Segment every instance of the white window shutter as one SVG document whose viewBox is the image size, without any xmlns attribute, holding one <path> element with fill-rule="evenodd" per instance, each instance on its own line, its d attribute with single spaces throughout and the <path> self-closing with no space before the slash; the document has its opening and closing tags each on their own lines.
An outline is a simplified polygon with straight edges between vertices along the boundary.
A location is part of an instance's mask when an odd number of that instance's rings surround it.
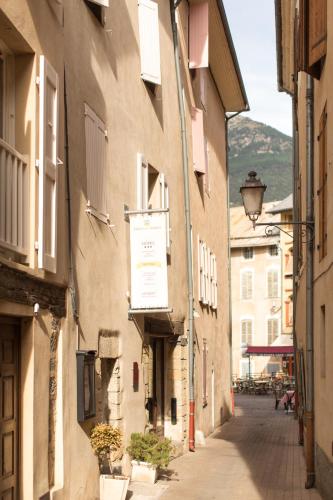
<svg viewBox="0 0 333 500">
<path fill-rule="evenodd" d="M 169 189 L 167 184 L 165 180 L 165 175 L 161 172 L 159 176 L 160 188 L 160 205 L 162 209 L 169 209 Z M 170 250 L 170 213 L 169 211 L 165 213 L 166 217 L 165 216 L 166 222 L 166 243 L 168 253 Z"/>
<path fill-rule="evenodd" d="M 148 171 L 149 167 L 144 157 L 140 152 L 137 155 L 137 210 L 146 210 L 148 207 Z"/>
<path fill-rule="evenodd" d="M 86 162 L 87 178 L 87 194 L 88 208 L 91 214 L 95 216 L 104 222 L 109 221 L 107 191 L 106 187 L 107 181 L 106 165 L 107 137 L 105 124 L 86 103 L 84 107 L 85 121 Z"/>
<path fill-rule="evenodd" d="M 160 57 L 159 27 L 158 4 L 151 0 L 138 0 L 139 31 L 141 64 L 141 78 L 154 84 L 161 84 Z"/>
<path fill-rule="evenodd" d="M 39 203 L 38 226 L 38 267 L 56 273 L 57 225 L 57 160 L 58 138 L 58 75 L 52 67 L 47 61 L 44 56 L 40 56 L 40 63 L 39 107 Z"/>
<path fill-rule="evenodd" d="M 91 2 L 105 7 L 109 7 L 109 0 L 88 0 Z"/>
</svg>

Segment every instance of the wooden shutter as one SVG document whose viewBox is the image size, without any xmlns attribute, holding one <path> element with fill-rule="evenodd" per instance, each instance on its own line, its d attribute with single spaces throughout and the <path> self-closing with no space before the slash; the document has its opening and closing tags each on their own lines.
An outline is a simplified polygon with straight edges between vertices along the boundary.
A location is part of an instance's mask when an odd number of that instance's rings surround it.
<svg viewBox="0 0 333 500">
<path fill-rule="evenodd" d="M 161 84 L 160 59 L 159 25 L 158 8 L 158 4 L 151 0 L 139 0 L 138 5 L 139 27 L 140 48 L 141 66 L 141 78 L 146 81 L 156 84 Z"/>
<path fill-rule="evenodd" d="M 319 260 L 321 260 L 327 255 L 327 130 L 326 126 L 327 118 L 326 105 L 321 116 L 319 126 L 319 134 L 318 138 L 319 144 L 319 187 L 317 192 L 319 204 Z"/>
<path fill-rule="evenodd" d="M 204 290 L 205 286 L 204 269 L 204 243 L 198 238 L 198 254 L 199 280 L 198 284 L 199 294 L 199 301 L 204 302 L 205 296 Z"/>
<path fill-rule="evenodd" d="M 321 70 L 322 66 L 321 61 L 325 57 L 327 48 L 327 0 L 299 0 L 298 35 L 296 42 L 298 49 L 298 65 L 297 69 L 308 73 L 316 78 L 320 78 Z"/>
<path fill-rule="evenodd" d="M 242 281 L 241 285 L 242 291 L 242 299 L 251 299 L 253 294 L 253 275 L 252 271 L 244 271 L 242 274 Z"/>
<path fill-rule="evenodd" d="M 206 165 L 205 142 L 204 130 L 203 117 L 203 111 L 197 108 L 192 108 L 191 119 L 192 117 L 192 145 L 193 167 L 196 172 L 200 174 L 206 174 Z"/>
<path fill-rule="evenodd" d="M 269 270 L 267 276 L 267 283 L 268 297 L 271 298 L 277 298 L 278 296 L 278 271 L 274 270 Z"/>
<path fill-rule="evenodd" d="M 309 12 L 308 16 L 309 22 L 309 66 L 311 67 L 326 55 L 327 35 L 327 0 L 308 0 L 308 4 Z"/>
<path fill-rule="evenodd" d="M 241 339 L 242 344 L 246 345 L 252 345 L 252 320 L 242 320 L 241 323 L 241 329 L 242 341 Z"/>
<path fill-rule="evenodd" d="M 149 170 L 148 164 L 141 153 L 137 153 L 137 210 L 146 210 L 148 207 L 148 168 Z"/>
<path fill-rule="evenodd" d="M 40 56 L 39 104 L 39 204 L 38 227 L 38 267 L 56 273 L 57 227 L 57 161 L 58 139 L 58 75 L 52 67 L 47 61 L 44 56 Z"/>
<path fill-rule="evenodd" d="M 189 22 L 189 68 L 203 68 L 209 66 L 208 51 L 209 49 L 208 44 L 209 16 L 208 12 L 209 10 L 208 1 L 197 3 L 190 3 Z"/>
<path fill-rule="evenodd" d="M 274 318 L 270 318 L 272 319 L 268 319 L 268 325 L 267 323 L 268 331 L 268 344 L 270 345 L 274 343 L 278 336 L 278 319 Z"/>
<path fill-rule="evenodd" d="M 216 257 L 213 253 L 212 256 L 212 266 L 211 264 L 212 270 L 212 298 L 211 305 L 213 309 L 217 309 L 217 272 Z"/>
<path fill-rule="evenodd" d="M 207 350 L 208 352 L 207 345 L 207 340 L 203 338 L 203 354 L 202 358 L 203 360 L 202 367 L 203 373 L 202 371 L 203 376 L 202 380 L 203 386 L 203 405 L 206 406 L 208 401 L 207 392 Z"/>
<path fill-rule="evenodd" d="M 106 185 L 107 181 L 106 174 L 106 157 L 107 135 L 105 125 L 92 109 L 85 103 L 85 130 L 86 152 L 87 188 L 87 204 L 89 212 L 104 222 L 108 222 L 109 218 L 107 206 Z"/>
</svg>

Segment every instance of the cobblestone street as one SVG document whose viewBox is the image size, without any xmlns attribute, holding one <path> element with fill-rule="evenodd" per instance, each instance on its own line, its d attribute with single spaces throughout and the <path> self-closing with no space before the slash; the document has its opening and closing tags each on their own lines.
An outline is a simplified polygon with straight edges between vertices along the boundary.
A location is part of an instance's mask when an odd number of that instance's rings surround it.
<svg viewBox="0 0 333 500">
<path fill-rule="evenodd" d="M 282 409 L 274 411 L 274 401 L 271 397 L 261 396 L 236 396 L 236 418 L 225 424 L 222 428 L 206 441 L 206 446 L 198 449 L 195 453 L 189 453 L 171 462 L 169 467 L 172 472 L 169 478 L 160 480 L 152 487 L 144 487 L 132 484 L 127 498 L 134 500 L 161 498 L 161 500 L 189 499 L 194 500 L 214 499 L 239 500 L 313 500 L 321 498 L 317 490 L 304 490 L 305 470 L 303 450 L 297 443 L 297 423 L 292 415 L 286 415 Z"/>
</svg>

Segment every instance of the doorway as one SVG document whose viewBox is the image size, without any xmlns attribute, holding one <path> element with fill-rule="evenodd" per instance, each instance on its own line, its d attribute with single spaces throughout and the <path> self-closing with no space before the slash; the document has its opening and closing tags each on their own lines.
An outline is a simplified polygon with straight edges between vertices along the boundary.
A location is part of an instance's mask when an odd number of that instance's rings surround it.
<svg viewBox="0 0 333 500">
<path fill-rule="evenodd" d="M 153 426 L 153 430 L 160 436 L 164 436 L 164 424 L 165 402 L 165 376 L 164 371 L 165 361 L 165 342 L 164 338 L 151 338 L 150 342 L 152 351 L 152 415 L 151 422 Z"/>
<path fill-rule="evenodd" d="M 0 467 L 0 497 L 7 500 L 17 500 L 19 496 L 18 493 L 18 446 L 19 418 L 18 397 L 19 365 L 19 349 L 20 327 L 19 323 L 11 319 L 0 318 Z"/>
</svg>

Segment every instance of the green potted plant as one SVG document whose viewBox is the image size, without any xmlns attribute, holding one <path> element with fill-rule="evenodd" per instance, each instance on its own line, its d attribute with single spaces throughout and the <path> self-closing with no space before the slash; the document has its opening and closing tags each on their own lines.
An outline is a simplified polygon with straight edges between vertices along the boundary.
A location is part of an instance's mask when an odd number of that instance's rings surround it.
<svg viewBox="0 0 333 500">
<path fill-rule="evenodd" d="M 98 423 L 93 428 L 90 435 L 90 442 L 94 452 L 98 456 L 100 471 L 102 471 L 106 461 L 109 463 L 110 474 L 100 474 L 100 500 L 107 500 L 111 498 L 114 500 L 125 500 L 129 482 L 129 478 L 125 476 L 113 474 L 113 464 L 116 460 L 120 460 L 123 454 L 122 447 L 122 435 L 121 430 L 106 423 Z"/>
<path fill-rule="evenodd" d="M 126 449 L 132 459 L 132 467 L 131 480 L 134 481 L 148 482 L 153 484 L 156 480 L 158 469 L 162 467 L 167 467 L 170 461 L 173 448 L 170 438 L 160 438 L 154 433 L 149 433 L 145 434 L 141 433 L 133 433 L 131 436 L 130 446 Z"/>
</svg>

